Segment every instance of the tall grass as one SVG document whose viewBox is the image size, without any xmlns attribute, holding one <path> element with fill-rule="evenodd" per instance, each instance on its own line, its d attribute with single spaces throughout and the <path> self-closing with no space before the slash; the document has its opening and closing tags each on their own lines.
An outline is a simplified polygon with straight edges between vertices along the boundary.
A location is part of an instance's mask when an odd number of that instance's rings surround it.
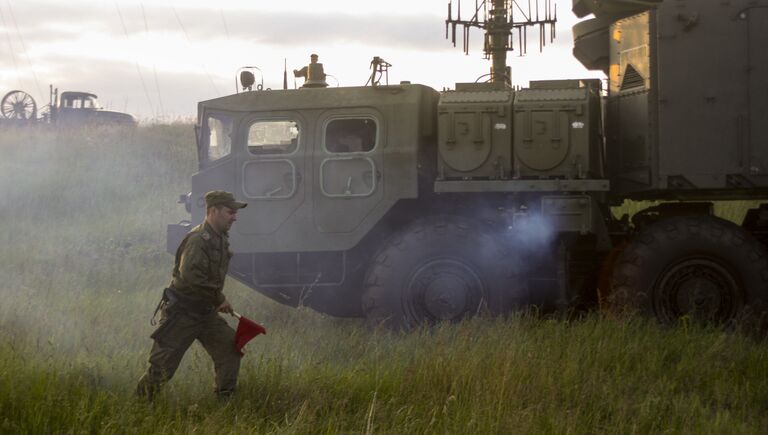
<svg viewBox="0 0 768 435">
<path fill-rule="evenodd" d="M 504 319 L 479 319 L 403 335 L 366 327 L 361 321 L 330 318 L 308 310 L 286 308 L 231 280 L 225 290 L 236 309 L 265 324 L 269 332 L 247 345 L 236 399 L 223 405 L 212 398 L 212 364 L 199 345 L 192 346 L 178 373 L 153 406 L 133 399 L 134 384 L 146 366 L 152 329 L 148 321 L 172 266 L 172 257 L 164 252 L 165 224 L 188 216 L 174 200 L 188 189 L 189 176 L 196 169 L 194 141 L 190 125 L 144 126 L 132 132 L 101 130 L 78 132 L 19 130 L 0 134 L 0 385 L 0 433 L 498 433 L 763 433 L 768 424 L 768 346 L 762 342 L 722 331 L 688 327 L 666 328 L 638 319 L 618 321 L 594 314 L 577 321 L 559 321 L 520 314 Z"/>
</svg>

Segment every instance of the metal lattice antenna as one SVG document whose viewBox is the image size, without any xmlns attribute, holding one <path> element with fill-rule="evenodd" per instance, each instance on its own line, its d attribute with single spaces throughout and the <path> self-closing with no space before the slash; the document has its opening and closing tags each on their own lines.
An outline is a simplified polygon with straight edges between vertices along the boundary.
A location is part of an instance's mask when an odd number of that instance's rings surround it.
<svg viewBox="0 0 768 435">
<path fill-rule="evenodd" d="M 473 12 L 470 19 L 462 20 L 461 15 L 462 9 L 461 0 L 457 0 L 457 17 L 453 19 L 453 0 L 448 2 L 448 17 L 446 21 L 446 39 L 450 38 L 455 47 L 457 26 L 462 26 L 462 38 L 464 53 L 469 54 L 469 28 L 474 27 L 485 29 L 484 42 L 485 59 L 492 59 L 490 82 L 511 84 L 511 72 L 506 65 L 507 51 L 514 51 L 516 35 L 519 55 L 522 56 L 527 53 L 527 35 L 529 27 L 538 27 L 540 52 L 547 43 L 547 38 L 551 43 L 556 36 L 555 27 L 557 20 L 557 9 L 551 0 L 475 0 Z"/>
</svg>

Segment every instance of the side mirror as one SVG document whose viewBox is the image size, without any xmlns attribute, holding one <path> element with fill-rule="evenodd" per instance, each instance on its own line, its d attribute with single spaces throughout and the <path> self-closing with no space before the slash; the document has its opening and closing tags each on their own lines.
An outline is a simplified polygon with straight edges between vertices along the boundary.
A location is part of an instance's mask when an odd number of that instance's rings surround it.
<svg viewBox="0 0 768 435">
<path fill-rule="evenodd" d="M 196 147 L 198 151 L 198 164 L 202 164 L 205 154 L 202 148 L 201 133 L 201 125 L 195 123 L 194 127 L 194 131 L 196 143 Z"/>
</svg>

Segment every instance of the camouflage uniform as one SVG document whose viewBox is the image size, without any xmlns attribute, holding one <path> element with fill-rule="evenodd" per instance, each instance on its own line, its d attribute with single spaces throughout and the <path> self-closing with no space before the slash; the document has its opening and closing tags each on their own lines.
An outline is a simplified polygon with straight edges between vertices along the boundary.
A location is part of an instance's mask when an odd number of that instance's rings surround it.
<svg viewBox="0 0 768 435">
<path fill-rule="evenodd" d="M 161 307 L 162 313 L 159 326 L 151 336 L 154 340 L 149 360 L 150 366 L 138 383 L 137 394 L 151 400 L 155 392 L 173 376 L 184 354 L 196 338 L 213 360 L 215 368 L 216 393 L 221 396 L 231 395 L 235 389 L 240 363 L 240 354 L 236 351 L 234 342 L 235 332 L 215 310 L 225 301 L 222 289 L 232 254 L 229 250 L 228 233 L 217 234 L 208 223 L 204 222 L 191 230 L 184 239 L 177 250 L 172 282 L 165 291 Z M 238 203 L 234 202 L 236 208 L 243 208 Z"/>
</svg>

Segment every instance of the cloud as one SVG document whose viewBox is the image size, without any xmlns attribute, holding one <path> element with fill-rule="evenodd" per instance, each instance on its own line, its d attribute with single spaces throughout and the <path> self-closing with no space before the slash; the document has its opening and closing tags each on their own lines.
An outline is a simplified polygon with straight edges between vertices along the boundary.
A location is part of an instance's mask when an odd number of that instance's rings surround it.
<svg viewBox="0 0 768 435">
<path fill-rule="evenodd" d="M 191 41 L 200 42 L 218 39 L 237 39 L 278 46 L 318 46 L 338 42 L 353 42 L 361 44 L 386 44 L 392 46 L 445 51 L 453 48 L 445 39 L 444 19 L 435 15 L 405 15 L 401 13 L 381 13 L 371 14 L 263 11 L 255 10 L 194 9 L 175 7 L 169 4 L 142 6 L 138 4 L 89 3 L 87 9 L 70 4 L 47 4 L 44 8 L 33 2 L 20 4 L 14 8 L 21 35 L 27 44 L 44 43 L 48 41 L 75 37 L 79 32 L 90 31 L 123 36 L 125 31 L 130 35 L 147 31 L 180 33 Z M 474 29 L 471 38 L 479 42 L 482 38 L 480 30 Z M 529 40 L 533 41 L 537 32 L 533 29 L 529 34 Z M 562 37 L 555 44 L 571 43 Z M 10 28 L 11 33 L 15 34 L 15 28 Z"/>
<path fill-rule="evenodd" d="M 145 32 L 171 32 L 184 34 L 187 39 L 197 42 L 215 39 L 240 39 L 278 46 L 319 45 L 342 41 L 351 41 L 374 44 L 385 43 L 401 46 L 419 46 L 427 48 L 444 48 L 444 38 L 442 22 L 428 16 L 338 14 L 309 12 L 299 13 L 248 10 L 236 11 L 190 9 L 176 8 L 169 5 L 146 5 L 143 9 L 138 5 L 92 4 L 87 11 L 63 4 L 51 4 L 41 10 L 39 5 L 24 3 L 14 9 L 21 36 L 28 45 L 64 38 L 71 38 L 84 31 L 94 31 L 121 36 Z M 14 39 L 18 38 L 15 29 L 9 22 L 4 32 L 10 31 Z"/>
<path fill-rule="evenodd" d="M 428 7 L 419 2 L 417 13 L 399 4 L 347 3 L 356 7 L 340 10 L 336 2 L 317 13 L 314 8 L 278 10 L 279 5 L 271 4 L 269 11 L 252 2 L 222 1 L 221 7 L 199 2 L 190 5 L 146 2 L 142 11 L 141 2 L 108 2 L 87 0 L 65 3 L 38 0 L 21 2 L 0 2 L 6 26 L 0 28 L 0 94 L 19 87 L 33 94 L 36 99 L 47 99 L 47 83 L 53 83 L 61 88 L 94 91 L 118 110 L 128 110 L 145 117 L 158 114 L 160 96 L 168 113 L 192 114 L 198 101 L 234 92 L 234 72 L 244 64 L 258 65 L 264 72 L 266 87 L 281 86 L 283 59 L 287 59 L 289 70 L 306 64 L 310 52 L 318 52 L 327 69 L 343 86 L 362 85 L 369 74 L 368 63 L 373 55 L 381 56 L 394 65 L 390 72 L 390 81 L 409 80 L 439 88 L 453 85 L 454 81 L 471 81 L 488 71 L 489 63 L 482 59 L 482 29 L 472 29 L 470 55 L 464 57 L 460 41 L 456 48 L 445 38 L 444 13 L 445 0 L 429 0 Z M 529 79 L 573 76 L 566 64 L 576 64 L 570 53 L 572 42 L 565 19 L 554 44 L 545 48 L 543 55 L 539 55 L 536 28 L 528 33 L 528 57 L 519 59 L 516 52 L 509 53 L 508 63 L 512 66 L 516 84 L 526 84 Z"/>
</svg>

